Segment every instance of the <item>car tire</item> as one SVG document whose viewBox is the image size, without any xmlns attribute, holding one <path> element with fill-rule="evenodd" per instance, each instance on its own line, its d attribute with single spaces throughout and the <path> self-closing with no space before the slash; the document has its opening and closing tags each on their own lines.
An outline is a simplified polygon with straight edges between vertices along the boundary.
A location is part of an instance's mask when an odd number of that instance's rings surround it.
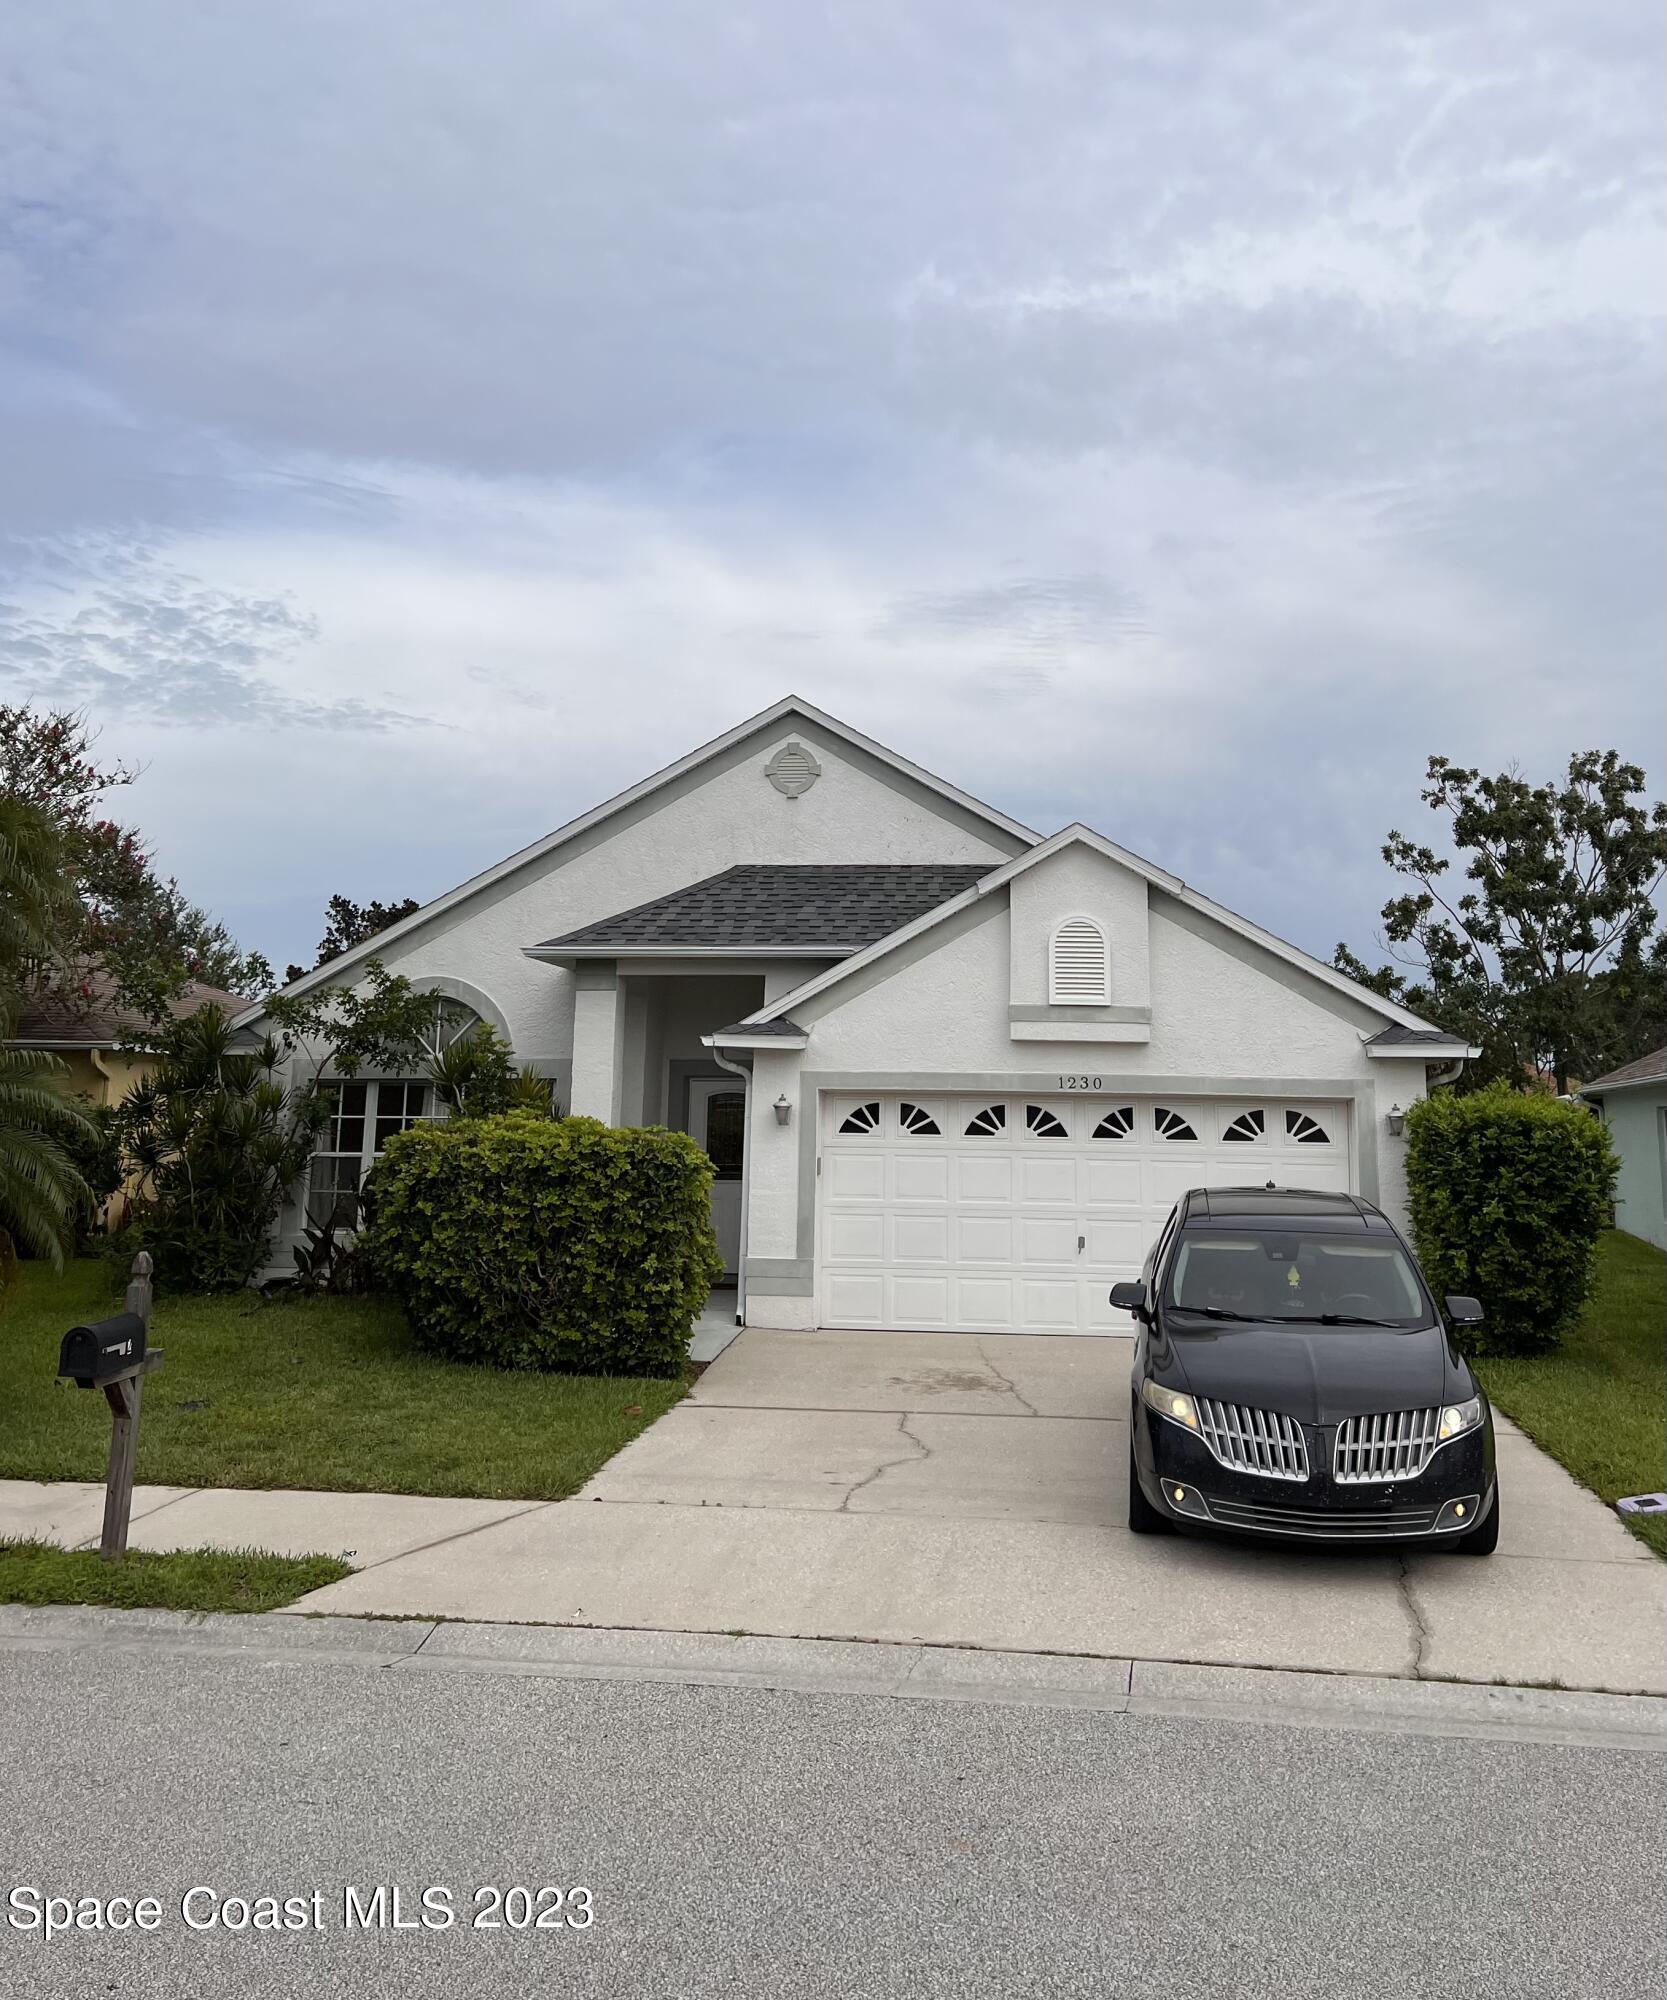
<svg viewBox="0 0 1667 2000">
<path fill-rule="evenodd" d="M 1129 1479 L 1128 1524 L 1130 1531 L 1136 1534 L 1148 1535 L 1168 1533 L 1173 1528 L 1170 1520 L 1149 1501 L 1140 1484 L 1134 1453 L 1131 1446 L 1129 1458 Z"/>
<path fill-rule="evenodd" d="M 1500 1518 L 1500 1495 L 1496 1484 L 1491 1508 L 1486 1518 L 1473 1529 L 1459 1536 L 1454 1545 L 1456 1552 L 1472 1556 L 1487 1556 L 1494 1553 L 1498 1545 Z"/>
</svg>

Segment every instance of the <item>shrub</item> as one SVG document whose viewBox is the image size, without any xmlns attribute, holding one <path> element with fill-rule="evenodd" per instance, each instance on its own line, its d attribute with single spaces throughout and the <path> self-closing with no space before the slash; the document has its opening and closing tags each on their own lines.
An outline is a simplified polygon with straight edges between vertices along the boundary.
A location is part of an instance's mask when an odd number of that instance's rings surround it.
<svg viewBox="0 0 1667 2000">
<path fill-rule="evenodd" d="M 710 1161 L 688 1136 L 659 1129 L 615 1129 L 584 1117 L 554 1121 L 524 1111 L 420 1126 L 392 1139 L 371 1175 L 377 1203 L 371 1243 L 381 1277 L 402 1301 L 420 1345 L 453 1359 L 581 1374 L 676 1375 L 686 1361 L 690 1326 L 722 1268 L 710 1218 Z"/>
<path fill-rule="evenodd" d="M 1461 1337 L 1474 1352 L 1529 1354 L 1550 1350 L 1579 1313 L 1590 1290 L 1596 1241 L 1609 1220 L 1617 1166 L 1606 1129 L 1586 1106 L 1495 1085 L 1466 1097 L 1439 1093 L 1408 1113 L 1408 1181 L 1412 1224 L 1423 1269 L 1437 1295 L 1456 1293 L 1479 1297 L 1488 1316 L 1483 1326 Z"/>
<path fill-rule="evenodd" d="M 246 1052 L 239 1050 L 225 1016 L 211 1004 L 157 1034 L 159 1061 L 154 1074 L 134 1085 L 119 1107 L 124 1156 L 140 1181 L 131 1225 L 112 1241 L 114 1258 L 123 1263 L 142 1247 L 154 1256 L 158 1286 L 172 1292 L 234 1290 L 246 1285 L 269 1255 L 272 1234 L 285 1197 L 307 1164 L 327 1106 L 315 1092 L 293 1096 L 276 1080 L 280 1051 L 272 1040 Z"/>
</svg>

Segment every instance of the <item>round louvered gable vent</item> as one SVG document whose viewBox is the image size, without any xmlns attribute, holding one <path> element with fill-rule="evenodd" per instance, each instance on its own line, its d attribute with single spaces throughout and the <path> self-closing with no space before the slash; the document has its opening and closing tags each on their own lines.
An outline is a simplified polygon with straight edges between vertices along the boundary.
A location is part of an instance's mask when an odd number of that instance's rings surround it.
<svg viewBox="0 0 1667 2000">
<path fill-rule="evenodd" d="M 793 800 L 811 788 L 821 774 L 821 768 L 811 751 L 796 740 L 790 740 L 772 756 L 765 768 L 765 775 L 778 792 Z"/>
</svg>

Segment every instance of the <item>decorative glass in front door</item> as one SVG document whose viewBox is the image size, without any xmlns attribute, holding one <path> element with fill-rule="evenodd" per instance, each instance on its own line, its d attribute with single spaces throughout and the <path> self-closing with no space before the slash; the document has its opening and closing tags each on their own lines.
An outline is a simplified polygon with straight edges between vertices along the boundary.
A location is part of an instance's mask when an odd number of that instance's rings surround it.
<svg viewBox="0 0 1667 2000">
<path fill-rule="evenodd" d="M 741 1091 L 713 1093 L 706 1100 L 705 1147 L 713 1163 L 716 1181 L 739 1181 L 741 1177 L 744 1127 L 744 1095 Z"/>
</svg>

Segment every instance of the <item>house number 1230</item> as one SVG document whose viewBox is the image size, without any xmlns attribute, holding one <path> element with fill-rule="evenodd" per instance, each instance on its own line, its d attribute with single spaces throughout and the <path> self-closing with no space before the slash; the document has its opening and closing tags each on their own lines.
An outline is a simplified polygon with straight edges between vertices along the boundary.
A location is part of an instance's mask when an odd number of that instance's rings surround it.
<svg viewBox="0 0 1667 2000">
<path fill-rule="evenodd" d="M 1058 1079 L 1059 1089 L 1066 1091 L 1100 1090 L 1103 1086 L 1101 1077 L 1084 1074 L 1072 1075 L 1061 1074 Z"/>
</svg>

